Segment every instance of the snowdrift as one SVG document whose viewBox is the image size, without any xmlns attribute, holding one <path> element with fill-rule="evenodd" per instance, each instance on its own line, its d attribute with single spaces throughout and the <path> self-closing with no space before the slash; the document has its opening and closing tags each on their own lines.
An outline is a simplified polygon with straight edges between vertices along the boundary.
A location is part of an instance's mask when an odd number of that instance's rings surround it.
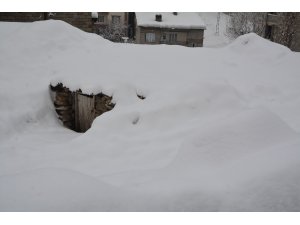
<svg viewBox="0 0 300 225">
<path fill-rule="evenodd" d="M 88 34 L 61 21 L 49 21 L 29 23 L 0 23 L 0 211 L 300 211 L 300 141 L 299 137 L 300 125 L 300 54 L 252 34 L 244 35 L 227 46 L 217 49 L 159 45 L 154 46 L 112 43 L 94 34 Z M 114 109 L 96 118 L 87 133 L 79 134 L 63 127 L 57 119 L 49 91 L 49 84 L 55 85 L 60 82 L 74 91 L 80 88 L 85 94 L 103 93 L 113 97 Z M 137 95 L 146 96 L 143 101 Z"/>
</svg>

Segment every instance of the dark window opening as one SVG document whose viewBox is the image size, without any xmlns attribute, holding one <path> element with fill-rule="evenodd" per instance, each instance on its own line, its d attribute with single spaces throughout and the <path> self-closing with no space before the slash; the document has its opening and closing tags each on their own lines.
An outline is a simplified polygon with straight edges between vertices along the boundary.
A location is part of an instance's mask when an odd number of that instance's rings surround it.
<svg viewBox="0 0 300 225">
<path fill-rule="evenodd" d="M 135 25 L 136 27 L 135 20 L 135 13 L 133 12 L 129 12 L 128 15 L 128 37 L 130 38 L 134 38 L 135 36 Z"/>
<path fill-rule="evenodd" d="M 98 18 L 98 22 L 104 23 L 105 21 L 104 15 L 99 15 Z"/>
<path fill-rule="evenodd" d="M 177 41 L 177 33 L 170 33 L 169 36 L 169 42 L 172 43 L 176 43 Z"/>
<path fill-rule="evenodd" d="M 271 40 L 272 38 L 272 28 L 274 27 L 267 25 L 265 31 L 265 38 Z"/>
<path fill-rule="evenodd" d="M 151 43 L 155 42 L 155 33 L 147 33 L 146 32 L 145 37 L 146 42 L 150 42 Z"/>
<path fill-rule="evenodd" d="M 121 16 L 112 16 L 112 25 L 115 26 L 120 26 L 121 24 Z"/>
</svg>

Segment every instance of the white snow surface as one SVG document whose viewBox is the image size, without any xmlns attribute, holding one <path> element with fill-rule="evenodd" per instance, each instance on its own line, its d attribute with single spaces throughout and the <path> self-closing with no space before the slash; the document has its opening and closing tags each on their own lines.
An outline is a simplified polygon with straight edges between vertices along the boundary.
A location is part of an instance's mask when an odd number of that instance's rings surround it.
<svg viewBox="0 0 300 225">
<path fill-rule="evenodd" d="M 178 12 L 176 16 L 171 12 L 136 12 L 136 18 L 137 24 L 138 26 L 147 27 L 172 28 L 183 29 L 206 29 L 205 22 L 204 24 L 203 20 L 199 14 L 200 13 L 188 12 Z M 163 17 L 161 22 L 156 21 L 156 15 L 159 14 Z"/>
<path fill-rule="evenodd" d="M 218 13 L 216 12 L 201 12 L 199 13 L 198 13 L 203 20 L 206 25 L 206 29 L 204 32 L 204 37 L 203 46 L 206 47 L 222 47 L 228 44 L 232 41 L 227 34 L 227 23 L 229 23 L 229 16 L 223 13 L 220 13 L 219 27 L 219 31 L 217 33 Z"/>
<path fill-rule="evenodd" d="M 50 20 L 30 23 L 0 22 L 0 211 L 300 211 L 300 197 L 300 54 L 251 34 L 241 36 L 224 48 L 189 48 L 181 46 L 158 45 L 154 46 L 112 43 L 94 34 L 86 33 L 61 21 Z M 59 82 L 73 90 L 81 88 L 84 93 L 104 93 L 112 96 L 116 105 L 114 109 L 96 118 L 91 127 L 86 133 L 80 134 L 63 127 L 57 119 L 49 93 L 49 85 Z M 138 99 L 137 94 L 145 96 L 144 100 Z"/>
<path fill-rule="evenodd" d="M 96 19 L 97 17 L 98 19 L 98 12 L 91 12 L 91 17 Z"/>
</svg>

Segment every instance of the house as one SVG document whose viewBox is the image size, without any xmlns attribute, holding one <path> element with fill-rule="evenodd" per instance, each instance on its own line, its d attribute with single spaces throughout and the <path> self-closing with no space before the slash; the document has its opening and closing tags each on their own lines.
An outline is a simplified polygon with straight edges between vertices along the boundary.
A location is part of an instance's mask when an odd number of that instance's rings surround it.
<svg viewBox="0 0 300 225">
<path fill-rule="evenodd" d="M 205 25 L 199 14 L 195 13 L 167 12 L 162 13 L 136 12 L 135 37 L 137 44 L 160 44 L 181 45 L 191 47 L 202 47 L 203 45 L 204 30 L 207 29 Z"/>
<path fill-rule="evenodd" d="M 97 24 L 100 26 L 114 26 L 116 25 L 127 26 L 128 22 L 128 13 L 124 12 L 98 12 L 98 19 L 96 23 Z"/>
<path fill-rule="evenodd" d="M 97 21 L 95 21 L 94 25 L 95 33 L 99 34 L 105 38 L 114 41 L 118 41 L 118 42 L 122 41 L 123 36 L 124 37 L 128 37 L 128 17 L 129 13 L 125 12 L 98 12 L 98 17 Z"/>
<path fill-rule="evenodd" d="M 286 12 L 282 13 L 278 12 L 279 13 L 268 13 L 267 16 L 265 35 L 265 38 L 270 39 L 270 40 L 288 47 L 293 51 L 295 51 L 300 52 L 300 13 L 298 12 Z"/>
<path fill-rule="evenodd" d="M 94 30 L 94 25 L 95 17 L 94 13 L 88 12 L 0 12 L 0 21 L 19 22 L 29 22 L 45 20 L 52 19 L 58 20 L 62 20 L 84 31 L 89 32 L 93 32 Z"/>
<path fill-rule="evenodd" d="M 199 47 L 203 46 L 203 38 L 205 27 L 205 25 L 200 16 L 196 13 L 145 13 L 123 12 L 0 12 L 0 21 L 23 22 L 31 22 L 51 19 L 64 21 L 84 31 L 100 34 L 104 37 L 110 40 L 120 42 L 124 41 L 126 38 L 135 39 L 138 44 L 173 44 L 194 47 Z"/>
</svg>

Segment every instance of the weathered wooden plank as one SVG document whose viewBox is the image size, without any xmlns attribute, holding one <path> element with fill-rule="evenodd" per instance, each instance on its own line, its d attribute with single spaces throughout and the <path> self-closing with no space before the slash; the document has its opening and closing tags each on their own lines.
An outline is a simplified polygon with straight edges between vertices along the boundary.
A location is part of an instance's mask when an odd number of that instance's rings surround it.
<svg viewBox="0 0 300 225">
<path fill-rule="evenodd" d="M 75 113 L 77 121 L 76 125 L 77 125 L 76 129 L 79 131 L 84 132 L 90 128 L 93 121 L 95 117 L 94 102 L 94 96 L 89 96 L 78 93 L 76 93 L 76 103 L 77 105 Z"/>
</svg>

